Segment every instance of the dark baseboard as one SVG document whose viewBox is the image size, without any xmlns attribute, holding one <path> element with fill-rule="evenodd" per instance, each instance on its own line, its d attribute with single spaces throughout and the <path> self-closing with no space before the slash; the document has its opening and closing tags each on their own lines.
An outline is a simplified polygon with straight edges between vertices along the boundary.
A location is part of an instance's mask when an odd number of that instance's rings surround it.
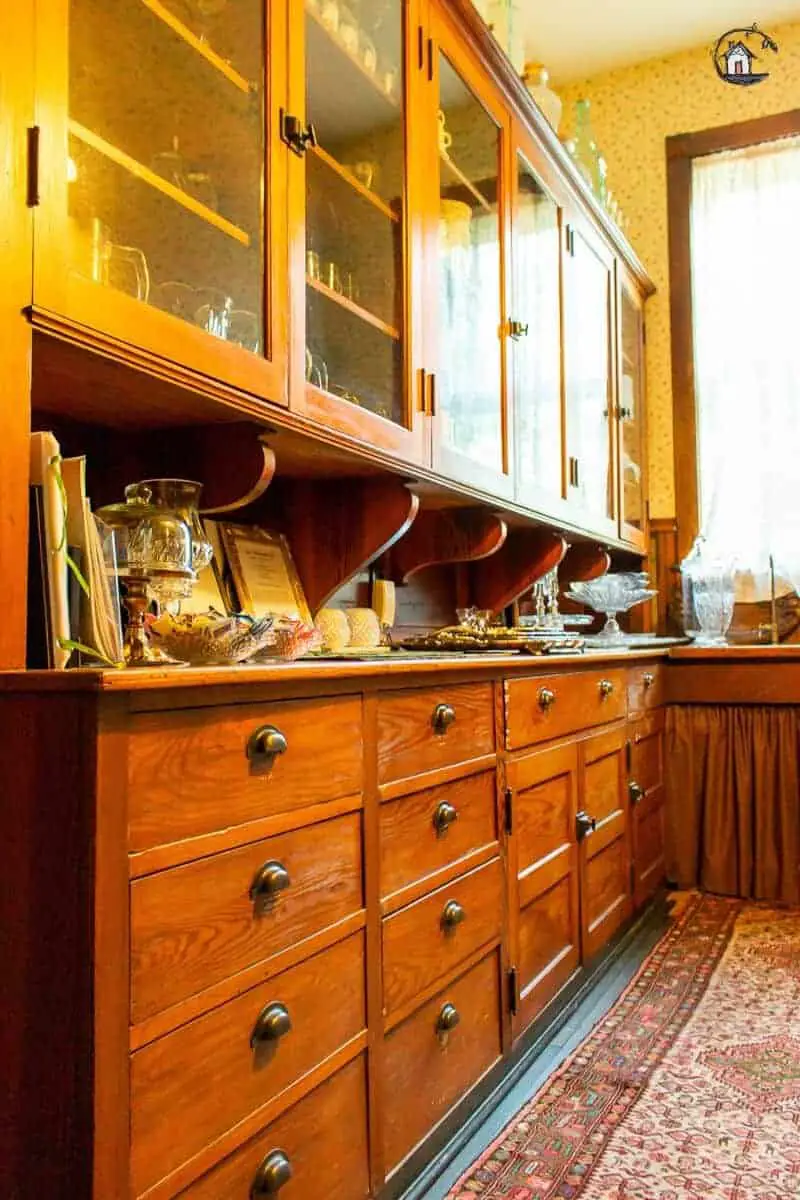
<svg viewBox="0 0 800 1200">
<path fill-rule="evenodd" d="M 543 1011 L 507 1057 L 495 1066 L 448 1115 L 430 1136 L 398 1169 L 379 1194 L 379 1200 L 422 1200 L 496 1108 L 513 1089 L 608 971 L 641 935 L 667 928 L 669 921 L 669 902 L 667 893 L 662 891 L 622 929 L 602 952 L 580 969 Z"/>
</svg>

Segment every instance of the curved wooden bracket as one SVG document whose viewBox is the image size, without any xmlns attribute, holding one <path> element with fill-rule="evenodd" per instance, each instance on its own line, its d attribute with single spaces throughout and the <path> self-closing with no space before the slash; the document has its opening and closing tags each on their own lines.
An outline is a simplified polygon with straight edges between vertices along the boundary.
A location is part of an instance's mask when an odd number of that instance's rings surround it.
<svg viewBox="0 0 800 1200">
<path fill-rule="evenodd" d="M 451 563 L 471 562 L 484 559 L 496 553 L 505 543 L 507 532 L 505 522 L 487 510 L 454 508 L 438 510 L 427 510 L 420 512 L 409 531 L 392 550 L 389 574 L 396 583 L 403 584 L 423 568 Z"/>
<path fill-rule="evenodd" d="M 287 479 L 280 482 L 281 527 L 289 540 L 294 561 L 311 611 L 315 615 L 335 593 L 400 538 L 409 529 L 419 510 L 419 499 L 397 478 L 366 477 L 348 479 Z"/>
<path fill-rule="evenodd" d="M 566 552 L 567 544 L 562 536 L 550 530 L 533 528 L 519 528 L 510 530 L 504 547 L 487 562 L 474 565 L 471 569 L 470 597 L 476 607 L 499 613 L 530 589 L 537 580 L 560 564 Z"/>
<path fill-rule="evenodd" d="M 562 591 L 566 591 L 573 582 L 595 579 L 607 573 L 611 564 L 611 558 L 607 549 L 600 544 L 588 543 L 575 543 L 569 547 L 559 570 L 559 581 Z"/>
</svg>

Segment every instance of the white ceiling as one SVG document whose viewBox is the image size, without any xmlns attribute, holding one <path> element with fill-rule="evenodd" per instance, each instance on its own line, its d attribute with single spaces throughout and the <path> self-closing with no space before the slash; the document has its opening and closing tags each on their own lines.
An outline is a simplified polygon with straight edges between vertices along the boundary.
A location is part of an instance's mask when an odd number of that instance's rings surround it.
<svg viewBox="0 0 800 1200">
<path fill-rule="evenodd" d="M 793 20 L 800 21 L 800 0 L 518 0 L 524 17 L 526 58 L 544 63 L 549 69 L 553 80 L 558 83 L 581 78 L 609 69 L 644 61 L 708 43 L 710 48 L 723 33 L 736 26 L 750 27 L 755 20 L 761 29 L 771 32 L 770 26 Z"/>
</svg>

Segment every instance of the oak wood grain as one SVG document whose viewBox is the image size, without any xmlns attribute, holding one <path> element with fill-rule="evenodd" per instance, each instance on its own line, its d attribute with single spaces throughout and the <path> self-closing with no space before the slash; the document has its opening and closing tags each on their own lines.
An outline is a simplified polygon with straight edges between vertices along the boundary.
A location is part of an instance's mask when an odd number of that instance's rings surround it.
<svg viewBox="0 0 800 1200">
<path fill-rule="evenodd" d="M 641 908 L 663 882 L 666 871 L 665 846 L 664 727 L 664 710 L 658 710 L 647 717 L 632 723 L 629 729 L 631 744 L 630 778 L 644 790 L 635 804 L 631 796 L 631 831 L 634 872 L 634 904 L 637 909 Z"/>
<path fill-rule="evenodd" d="M 438 564 L 475 561 L 493 556 L 503 545 L 507 536 L 507 527 L 501 519 L 489 511 L 478 509 L 454 509 L 425 510 L 419 513 L 412 527 L 394 547 L 390 556 L 391 576 L 399 583 L 405 583 L 415 574 L 424 569 Z"/>
<path fill-rule="evenodd" d="M 495 752 L 493 692 L 490 683 L 475 683 L 447 687 L 391 692 L 380 695 L 378 706 L 378 783 L 424 776 L 424 772 L 448 765 L 467 761 Z M 445 732 L 438 732 L 434 725 L 435 712 L 442 705 L 449 705 L 454 711 L 454 719 Z M 417 786 L 425 786 L 422 779 Z"/>
<path fill-rule="evenodd" d="M 500 613 L 531 588 L 535 581 L 560 564 L 567 549 L 566 540 L 558 534 L 546 529 L 528 528 L 511 529 L 503 547 L 488 560 L 473 564 L 470 570 L 470 584 L 473 603 L 479 608 Z"/>
<path fill-rule="evenodd" d="M 629 716 L 644 714 L 661 706 L 664 701 L 664 673 L 660 665 L 656 664 L 636 665 L 628 671 L 627 686 L 627 707 Z"/>
<path fill-rule="evenodd" d="M 585 810 L 597 823 L 597 828 L 583 840 L 580 847 L 581 870 L 582 953 L 586 961 L 594 956 L 632 913 L 633 891 L 631 880 L 631 842 L 625 759 L 626 730 L 621 728 L 596 735 L 582 744 L 580 754 L 582 781 L 580 799 Z"/>
<path fill-rule="evenodd" d="M 618 720 L 626 714 L 626 677 L 623 671 L 612 669 L 605 671 L 590 671 L 536 676 L 529 679 L 508 679 L 505 684 L 506 714 L 506 749 L 512 750 L 557 738 L 597 725 Z M 552 693 L 553 699 L 548 704 L 547 692 Z M 604 688 L 605 683 L 611 684 L 611 692 Z"/>
</svg>

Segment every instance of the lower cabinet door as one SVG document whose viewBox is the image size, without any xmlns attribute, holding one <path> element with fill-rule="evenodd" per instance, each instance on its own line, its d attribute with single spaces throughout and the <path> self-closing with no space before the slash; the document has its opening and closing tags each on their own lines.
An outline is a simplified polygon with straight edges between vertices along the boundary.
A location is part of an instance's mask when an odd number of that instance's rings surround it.
<svg viewBox="0 0 800 1200">
<path fill-rule="evenodd" d="M 665 878 L 664 825 L 664 716 L 662 710 L 636 722 L 629 731 L 631 747 L 631 763 L 629 789 L 634 867 L 634 904 L 638 910 L 657 890 Z"/>
<path fill-rule="evenodd" d="M 231 1155 L 181 1194 L 187 1200 L 254 1200 L 278 1194 L 281 1200 L 306 1200 L 324 1196 L 326 1200 L 366 1200 L 370 1193 L 368 1162 L 366 1068 L 364 1056 L 360 1056 L 323 1083 L 235 1153 Z"/>
<path fill-rule="evenodd" d="M 581 746 L 582 783 L 580 797 L 581 808 L 576 822 L 580 844 L 582 923 L 582 947 L 584 961 L 592 958 L 612 937 L 632 913 L 631 856 L 626 760 L 626 728 L 622 726 L 587 739 Z"/>
<path fill-rule="evenodd" d="M 385 1039 L 383 1059 L 384 1149 L 387 1172 L 393 1171 L 476 1082 L 499 1060 L 501 1053 L 501 997 L 499 952 L 494 951 L 392 1030 Z"/>
<path fill-rule="evenodd" d="M 512 817 L 509 850 L 510 876 L 511 960 L 517 971 L 517 1010 L 512 1020 L 514 1037 L 520 1035 L 580 965 L 579 879 L 576 828 L 578 780 L 578 748 L 573 744 L 527 755 L 507 763 L 507 781 L 511 790 Z"/>
</svg>

